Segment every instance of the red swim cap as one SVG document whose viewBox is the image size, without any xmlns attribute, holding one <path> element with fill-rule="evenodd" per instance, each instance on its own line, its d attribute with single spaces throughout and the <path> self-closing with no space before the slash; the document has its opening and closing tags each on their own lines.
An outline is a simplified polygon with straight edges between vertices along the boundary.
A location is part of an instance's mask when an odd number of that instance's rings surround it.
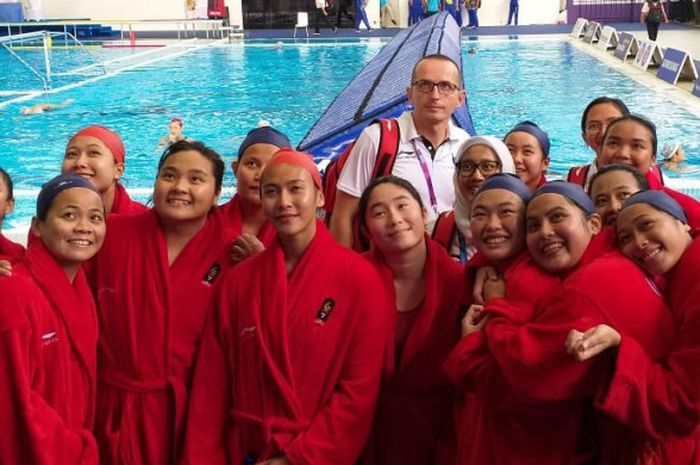
<svg viewBox="0 0 700 465">
<path fill-rule="evenodd" d="M 276 152 L 267 164 L 266 169 L 273 165 L 280 164 L 287 164 L 300 167 L 307 171 L 311 176 L 314 183 L 320 192 L 322 189 L 322 185 L 320 173 L 312 158 L 308 153 L 296 151 L 290 148 L 283 148 Z"/>
<path fill-rule="evenodd" d="M 117 133 L 106 127 L 98 125 L 93 125 L 80 130 L 73 135 L 70 140 L 72 140 L 76 137 L 81 136 L 93 137 L 101 141 L 112 153 L 115 162 L 120 163 L 124 163 L 125 159 L 125 147 L 120 137 Z"/>
</svg>

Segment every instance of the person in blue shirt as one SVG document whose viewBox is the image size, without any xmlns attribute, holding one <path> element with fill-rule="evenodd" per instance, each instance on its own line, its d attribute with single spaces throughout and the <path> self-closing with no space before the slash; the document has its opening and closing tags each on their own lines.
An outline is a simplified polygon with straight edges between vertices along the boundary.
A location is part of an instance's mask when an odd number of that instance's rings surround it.
<svg viewBox="0 0 700 465">
<path fill-rule="evenodd" d="M 425 2 L 425 13 L 424 17 L 428 17 L 432 15 L 437 13 L 439 10 L 439 0 L 424 0 Z"/>
</svg>

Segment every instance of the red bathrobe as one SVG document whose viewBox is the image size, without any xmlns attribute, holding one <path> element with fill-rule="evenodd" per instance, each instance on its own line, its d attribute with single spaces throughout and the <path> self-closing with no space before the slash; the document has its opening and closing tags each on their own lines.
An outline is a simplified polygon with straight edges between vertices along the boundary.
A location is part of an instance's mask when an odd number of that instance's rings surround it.
<svg viewBox="0 0 700 465">
<path fill-rule="evenodd" d="M 208 465 L 253 463 L 284 454 L 293 465 L 351 465 L 355 463 L 367 438 L 377 397 L 383 364 L 389 352 L 388 336 L 392 314 L 389 298 L 376 271 L 366 260 L 336 243 L 323 225 L 317 221 L 317 233 L 291 274 L 287 276 L 282 247 L 276 240 L 267 250 L 232 269 L 224 283 L 216 309 L 205 333 L 198 359 L 189 413 L 186 445 L 183 463 Z"/>
<path fill-rule="evenodd" d="M 666 296 L 679 331 L 673 350 L 661 364 L 648 356 L 644 345 L 621 331 L 623 337 L 618 349 L 614 375 L 609 387 L 597 398 L 596 407 L 607 414 L 632 428 L 642 432 L 659 441 L 657 453 L 661 459 L 660 463 L 677 465 L 700 464 L 700 442 L 698 437 L 700 429 L 700 279 L 698 275 L 700 268 L 700 239 L 696 238 L 673 269 L 666 276 L 667 287 Z"/>
<path fill-rule="evenodd" d="M 222 226 L 220 215 L 215 211 L 210 214 L 204 227 L 191 239 L 172 265 L 168 264 L 167 244 L 156 211 L 151 210 L 137 215 L 109 215 L 106 241 L 94 264 L 94 284 L 97 297 L 100 327 L 99 352 L 99 390 L 95 434 L 99 444 L 102 464 L 170 464 L 175 455 L 182 424 L 181 420 L 190 387 L 193 361 L 207 314 L 213 306 L 214 290 L 229 265 L 230 240 Z"/>
<path fill-rule="evenodd" d="M 19 260 L 24 254 L 25 250 L 22 246 L 11 241 L 5 237 L 0 233 L 0 259 L 6 259 L 12 262 L 12 261 Z"/>
<path fill-rule="evenodd" d="M 91 465 L 98 463 L 97 445 L 90 431 L 93 425 L 96 388 L 97 321 L 94 303 L 83 272 L 79 270 L 72 284 L 61 267 L 40 241 L 35 241 L 28 250 L 24 260 L 15 264 L 12 277 L 0 277 L 0 462 L 4 465 L 68 465 L 72 464 Z"/>
<path fill-rule="evenodd" d="M 489 351 L 483 331 L 478 331 L 461 339 L 443 365 L 446 374 L 460 388 L 467 391 L 462 405 L 458 405 L 458 465 L 528 464 L 561 464 L 564 456 L 577 446 L 568 435 L 561 436 L 561 423 L 552 422 L 552 406 L 544 402 L 523 396 L 512 389 L 498 372 L 497 367 Z M 524 322 L 530 319 L 535 305 L 555 293 L 561 282 L 560 278 L 545 272 L 535 264 L 526 251 L 496 268 L 503 276 L 509 301 L 518 302 L 524 312 L 520 317 Z M 467 265 L 468 269 L 491 265 L 478 254 Z M 485 370 L 495 371 L 495 376 L 479 376 Z M 476 371 L 472 382 L 467 374 Z"/>
<path fill-rule="evenodd" d="M 116 182 L 114 196 L 111 213 L 114 214 L 127 214 L 140 213 L 149 209 L 147 207 L 131 199 L 122 184 Z"/>
<path fill-rule="evenodd" d="M 225 226 L 228 229 L 237 237 L 242 234 L 243 222 L 243 215 L 241 205 L 240 198 L 237 194 L 226 203 L 218 207 L 222 215 Z M 275 230 L 269 222 L 265 222 L 256 236 L 267 248 L 271 244 L 275 236 Z"/>
<path fill-rule="evenodd" d="M 426 237 L 427 255 L 424 272 L 425 280 L 425 295 L 411 328 L 401 353 L 390 357 L 388 371 L 383 379 L 372 431 L 362 459 L 362 465 L 427 465 L 436 463 L 436 448 L 441 440 L 441 448 L 454 435 L 451 426 L 453 396 L 448 381 L 440 369 L 440 365 L 456 342 L 459 330 L 458 319 L 466 288 L 464 268 L 453 260 L 439 244 Z M 393 274 L 382 253 L 376 248 L 365 255 L 378 269 L 388 293 L 396 302 Z"/>
<path fill-rule="evenodd" d="M 598 324 L 604 323 L 619 329 L 642 343 L 653 359 L 660 360 L 669 350 L 676 333 L 671 314 L 655 284 L 633 263 L 615 251 L 600 255 L 592 254 L 590 245 L 576 271 L 568 277 L 556 293 L 536 307 L 533 319 L 526 323 L 521 320 L 522 309 L 505 299 L 492 299 L 486 306 L 486 314 L 493 315 L 485 328 L 489 347 L 502 373 L 515 390 L 537 399 L 551 402 L 550 416 L 546 421 L 559 422 L 561 439 L 573 444 L 579 440 L 580 449 L 569 454 L 563 463 L 575 463 L 582 456 L 587 456 L 592 443 L 597 443 L 604 463 L 619 464 L 631 463 L 643 454 L 647 446 L 647 438 L 604 417 L 594 419 L 596 428 L 588 423 L 591 405 L 588 398 L 598 392 L 600 384 L 608 382 L 610 361 L 603 356 L 581 363 L 565 352 L 564 343 L 571 328 L 583 331 Z"/>
</svg>

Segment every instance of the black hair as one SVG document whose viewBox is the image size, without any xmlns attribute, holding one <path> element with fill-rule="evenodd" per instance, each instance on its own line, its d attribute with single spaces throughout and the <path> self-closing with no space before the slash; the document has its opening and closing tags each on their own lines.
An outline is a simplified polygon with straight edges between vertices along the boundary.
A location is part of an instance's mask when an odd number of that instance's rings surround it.
<svg viewBox="0 0 700 465">
<path fill-rule="evenodd" d="M 7 200 L 9 201 L 14 200 L 13 191 L 13 183 L 11 178 L 9 174 L 1 167 L 0 168 L 0 177 L 5 183 L 7 187 Z"/>
<path fill-rule="evenodd" d="M 619 99 L 605 96 L 603 96 L 595 99 L 588 104 L 583 113 L 581 121 L 581 129 L 584 134 L 586 131 L 586 124 L 588 115 L 592 108 L 598 105 L 603 104 L 611 104 L 617 108 L 621 112 L 623 117 L 630 115 L 630 111 L 623 101 Z"/>
<path fill-rule="evenodd" d="M 369 200 L 374 190 L 379 186 L 385 184 L 391 184 L 407 191 L 418 203 L 422 211 L 424 209 L 424 205 L 419 193 L 413 185 L 408 181 L 402 178 L 392 175 L 387 175 L 375 179 L 370 182 L 364 190 L 360 198 L 358 208 L 359 221 L 361 226 L 366 228 L 366 216 L 369 205 Z"/>
<path fill-rule="evenodd" d="M 642 125 L 650 132 L 652 144 L 652 153 L 656 158 L 658 146 L 657 132 L 655 124 L 650 120 L 643 116 L 635 114 L 630 114 L 614 120 L 609 124 L 603 138 L 604 143 L 612 127 L 620 123 L 627 121 L 632 121 Z"/>
<path fill-rule="evenodd" d="M 632 175 L 637 183 L 640 191 L 648 190 L 649 186 L 648 182 L 644 176 L 637 169 L 630 165 L 620 164 L 611 164 L 600 168 L 592 178 L 589 187 L 589 196 L 593 191 L 593 186 L 598 178 L 607 173 L 615 171 L 624 171 Z"/>
<path fill-rule="evenodd" d="M 198 141 L 182 140 L 172 144 L 165 149 L 158 163 L 158 171 L 159 173 L 165 161 L 171 156 L 179 152 L 191 150 L 199 153 L 212 163 L 212 169 L 215 179 L 215 189 L 217 193 L 221 190 L 225 168 L 224 162 L 218 152 L 210 148 L 203 143 Z"/>
<path fill-rule="evenodd" d="M 422 57 L 421 59 L 417 61 L 413 68 L 411 75 L 411 84 L 413 84 L 415 80 L 416 71 L 420 63 L 427 60 L 437 60 L 449 62 L 453 64 L 458 72 L 458 84 L 460 90 L 464 88 L 461 68 L 459 64 L 454 61 L 453 59 L 448 56 L 441 54 L 437 53 Z"/>
</svg>

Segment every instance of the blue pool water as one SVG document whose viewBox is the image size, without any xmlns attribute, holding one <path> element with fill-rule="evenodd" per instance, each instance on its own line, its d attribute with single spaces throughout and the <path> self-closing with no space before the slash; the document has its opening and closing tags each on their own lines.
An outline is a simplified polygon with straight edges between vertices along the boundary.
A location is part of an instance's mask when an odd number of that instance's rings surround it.
<svg viewBox="0 0 700 465">
<path fill-rule="evenodd" d="M 29 223 L 38 187 L 58 171 L 67 138 L 78 129 L 89 124 L 104 124 L 117 130 L 124 139 L 127 150 L 127 168 L 123 183 L 142 201 L 147 200 L 160 151 L 155 142 L 166 133 L 169 120 L 176 115 L 184 119 L 186 135 L 203 141 L 220 152 L 229 165 L 247 131 L 264 118 L 286 133 L 297 144 L 334 97 L 385 44 L 379 38 L 349 41 L 285 43 L 279 50 L 272 41 L 258 41 L 203 47 L 170 59 L 145 64 L 110 77 L 21 103 L 0 104 L 0 165 L 12 173 L 17 189 L 17 211 L 6 220 L 5 228 Z M 588 162 L 592 155 L 580 139 L 580 114 L 590 99 L 606 94 L 623 98 L 632 110 L 652 117 L 658 123 L 660 144 L 675 139 L 682 140 L 692 166 L 700 166 L 700 119 L 664 99 L 664 95 L 646 89 L 579 51 L 565 41 L 480 40 L 464 42 L 464 71 L 470 106 L 477 133 L 502 135 L 514 124 L 523 119 L 536 120 L 552 137 L 552 173 L 564 173 L 570 165 Z M 19 116 L 19 107 L 38 102 L 59 102 L 71 98 L 76 102 L 65 110 L 27 117 Z M 11 74 L 20 72 L 18 66 L 1 57 L 0 66 Z M 106 58 L 135 51 L 102 49 L 99 54 Z M 477 55 L 466 53 L 469 47 L 478 47 Z M 234 185 L 229 172 L 224 185 Z M 81 79 L 70 76 L 71 83 Z"/>
</svg>

